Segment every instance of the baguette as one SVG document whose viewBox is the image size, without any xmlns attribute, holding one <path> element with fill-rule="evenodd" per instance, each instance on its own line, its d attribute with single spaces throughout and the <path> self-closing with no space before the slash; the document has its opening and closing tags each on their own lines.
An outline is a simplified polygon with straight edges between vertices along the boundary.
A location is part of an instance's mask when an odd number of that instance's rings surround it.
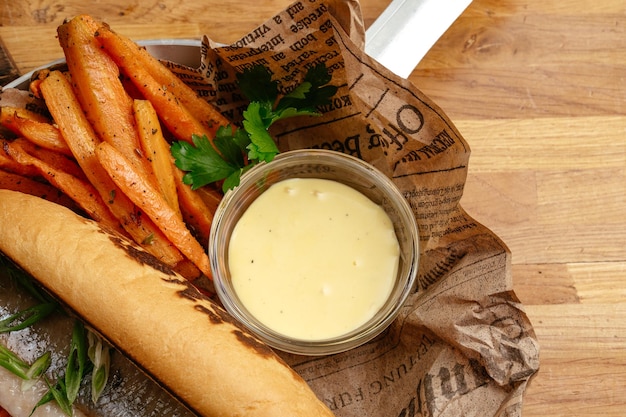
<svg viewBox="0 0 626 417">
<path fill-rule="evenodd" d="M 304 380 L 275 354 L 272 350 L 241 327 L 217 304 L 202 295 L 184 279 L 133 243 L 76 214 L 64 207 L 37 197 L 10 190 L 0 190 L 0 250 L 29 273 L 80 317 L 192 410 L 202 416 L 281 416 L 296 417 L 300 416 L 331 417 L 332 413 L 316 396 Z"/>
</svg>

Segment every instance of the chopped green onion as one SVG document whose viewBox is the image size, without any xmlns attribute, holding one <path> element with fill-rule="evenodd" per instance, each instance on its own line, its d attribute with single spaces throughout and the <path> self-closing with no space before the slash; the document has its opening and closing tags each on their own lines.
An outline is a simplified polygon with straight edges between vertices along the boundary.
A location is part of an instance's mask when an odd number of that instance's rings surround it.
<svg viewBox="0 0 626 417">
<path fill-rule="evenodd" d="M 55 311 L 58 305 L 54 302 L 44 302 L 17 312 L 2 320 L 0 320 L 0 333 L 6 333 L 21 330 L 26 328 L 48 316 L 54 311 Z"/>
<path fill-rule="evenodd" d="M 91 331 L 88 331 L 87 337 L 89 345 L 88 354 L 89 358 L 94 366 L 91 383 L 91 394 L 93 403 L 96 404 L 108 381 L 111 355 L 111 347 L 107 344 L 99 337 Z"/>
<path fill-rule="evenodd" d="M 87 362 L 88 358 L 87 353 L 86 330 L 83 324 L 77 320 L 74 325 L 68 360 L 66 367 L 65 382 L 67 398 L 70 403 L 73 403 L 77 397 L 80 385 L 86 372 Z"/>
</svg>

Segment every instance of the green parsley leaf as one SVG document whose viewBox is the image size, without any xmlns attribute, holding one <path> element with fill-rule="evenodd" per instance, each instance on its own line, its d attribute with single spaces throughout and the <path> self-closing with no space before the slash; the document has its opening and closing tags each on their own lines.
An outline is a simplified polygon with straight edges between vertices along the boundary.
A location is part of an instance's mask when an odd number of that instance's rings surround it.
<svg viewBox="0 0 626 417">
<path fill-rule="evenodd" d="M 251 143 L 247 146 L 249 159 L 259 161 L 270 162 L 279 151 L 273 139 L 267 130 L 274 120 L 273 113 L 260 103 L 256 102 L 251 102 L 244 114 L 243 126 L 249 135 Z"/>
<path fill-rule="evenodd" d="M 250 140 L 247 134 L 237 136 L 243 136 L 239 140 L 235 140 L 232 130 L 230 127 L 223 127 L 219 128 L 213 142 L 216 149 L 223 159 L 229 163 L 238 167 L 244 164 L 243 152 L 250 141 Z"/>
<path fill-rule="evenodd" d="M 208 184 L 224 179 L 240 168 L 224 160 L 213 146 L 206 136 L 200 136 L 194 135 L 193 140 L 194 146 L 186 142 L 180 141 L 172 143 L 171 148 L 171 152 L 175 159 L 175 163 L 177 167 L 184 171 L 190 171 L 183 176 L 184 183 L 191 185 L 193 190 Z"/>
<path fill-rule="evenodd" d="M 324 64 L 321 63 L 308 70 L 306 75 L 302 84 L 291 92 L 283 97 L 276 106 L 276 111 L 280 112 L 290 108 L 298 109 L 300 113 L 292 115 L 307 114 L 318 114 L 316 107 L 328 104 L 330 100 L 336 93 L 338 88 L 332 85 L 327 85 L 331 80 L 331 76 L 328 72 Z"/>
<path fill-rule="evenodd" d="M 234 172 L 224 179 L 224 181 L 222 187 L 224 192 L 225 192 L 230 189 L 232 189 L 238 186 L 239 185 L 241 176 L 243 172 L 243 168 L 239 170 Z"/>
<path fill-rule="evenodd" d="M 278 86 L 278 81 L 272 79 L 272 74 L 267 67 L 260 65 L 256 65 L 246 69 L 241 73 L 237 74 L 238 85 L 240 90 L 250 101 L 265 102 L 273 103 L 279 95 Z"/>
<path fill-rule="evenodd" d="M 327 85 L 331 80 L 325 64 L 321 63 L 309 69 L 302 83 L 280 98 L 279 85 L 278 81 L 272 79 L 272 74 L 268 68 L 258 65 L 247 69 L 237 75 L 240 91 L 251 101 L 243 114 L 242 128 L 221 127 L 212 142 L 205 136 L 201 137 L 194 135 L 192 139 L 193 144 L 179 141 L 172 144 L 171 152 L 175 159 L 176 166 L 186 172 L 182 180 L 194 189 L 222 180 L 222 188 L 224 192 L 239 185 L 241 175 L 252 166 L 261 162 L 269 163 L 280 152 L 268 129 L 278 120 L 298 116 L 316 116 L 320 114 L 316 107 L 329 103 L 331 98 L 337 91 L 337 86 Z"/>
</svg>

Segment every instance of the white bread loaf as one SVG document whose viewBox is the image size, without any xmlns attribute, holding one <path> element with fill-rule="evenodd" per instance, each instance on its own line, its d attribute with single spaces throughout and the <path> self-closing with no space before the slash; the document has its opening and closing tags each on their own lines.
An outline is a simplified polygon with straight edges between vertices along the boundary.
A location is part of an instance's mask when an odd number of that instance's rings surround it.
<svg viewBox="0 0 626 417">
<path fill-rule="evenodd" d="M 95 329 L 195 412 L 202 416 L 291 417 L 308 416 L 322 417 L 334 414 L 319 400 L 306 383 L 269 348 L 234 322 L 226 312 L 196 290 L 184 279 L 127 240 L 104 230 L 94 222 L 81 217 L 63 207 L 36 197 L 8 190 L 0 190 L 0 249 L 69 307 L 91 327 Z"/>
</svg>

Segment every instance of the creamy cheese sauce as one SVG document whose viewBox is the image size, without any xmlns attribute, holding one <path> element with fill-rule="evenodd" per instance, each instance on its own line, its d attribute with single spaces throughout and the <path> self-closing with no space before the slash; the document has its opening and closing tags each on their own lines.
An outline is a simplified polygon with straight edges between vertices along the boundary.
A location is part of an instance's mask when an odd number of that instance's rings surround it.
<svg viewBox="0 0 626 417">
<path fill-rule="evenodd" d="M 392 290 L 399 263 L 399 245 L 390 219 L 382 208 L 354 189 L 335 181 L 310 178 L 297 178 L 282 181 L 272 186 L 252 203 L 235 226 L 229 246 L 229 266 L 235 292 L 252 315 L 267 326 L 284 335 L 305 340 L 320 340 L 345 334 L 365 323 L 382 307 Z"/>
</svg>

